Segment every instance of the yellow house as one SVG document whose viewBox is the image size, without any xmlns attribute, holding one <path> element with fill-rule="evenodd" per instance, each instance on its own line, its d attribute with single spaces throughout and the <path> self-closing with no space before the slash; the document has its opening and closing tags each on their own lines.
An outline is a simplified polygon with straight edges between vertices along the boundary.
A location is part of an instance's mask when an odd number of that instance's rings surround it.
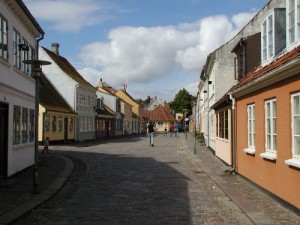
<svg viewBox="0 0 300 225">
<path fill-rule="evenodd" d="M 132 123 L 133 119 L 132 114 L 132 106 L 126 102 L 121 100 L 120 102 L 121 104 L 121 113 L 124 115 L 123 120 L 123 135 L 132 134 Z"/>
<path fill-rule="evenodd" d="M 161 104 L 158 106 L 153 110 L 144 110 L 143 115 L 143 116 L 146 120 L 147 121 L 151 121 L 156 124 L 156 128 L 158 132 L 163 132 L 166 127 L 167 131 L 169 131 L 169 129 L 170 125 L 175 123 L 176 121 L 176 120 L 172 114 L 164 107 Z"/>
<path fill-rule="evenodd" d="M 38 139 L 40 143 L 44 141 L 46 137 L 49 137 L 50 142 L 61 142 L 74 141 L 75 139 L 76 124 L 75 123 L 77 114 L 67 103 L 64 99 L 57 91 L 50 81 L 43 75 L 41 79 L 40 95 L 39 114 L 39 128 Z"/>
<path fill-rule="evenodd" d="M 132 106 L 132 116 L 131 130 L 131 134 L 136 133 L 134 134 L 141 133 L 141 129 L 142 113 L 142 108 L 140 104 L 129 95 L 126 91 L 127 90 L 119 90 L 115 92 L 116 93 L 114 94 L 127 103 Z"/>
</svg>

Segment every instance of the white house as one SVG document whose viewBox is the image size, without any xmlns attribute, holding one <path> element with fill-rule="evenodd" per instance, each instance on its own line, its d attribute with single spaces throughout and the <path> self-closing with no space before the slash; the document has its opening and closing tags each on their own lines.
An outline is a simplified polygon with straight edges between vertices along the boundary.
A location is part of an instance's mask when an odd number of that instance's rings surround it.
<svg viewBox="0 0 300 225">
<path fill-rule="evenodd" d="M 66 100 L 71 107 L 78 113 L 75 124 L 76 130 L 76 135 L 75 140 L 78 141 L 92 140 L 95 139 L 95 117 L 96 95 L 96 89 L 82 77 L 74 67 L 69 63 L 67 59 L 59 55 L 59 44 L 53 42 L 52 47 L 52 51 L 46 48 L 42 47 L 39 48 L 39 53 L 40 59 L 52 62 L 51 66 L 44 67 L 43 71 L 46 77 L 49 79 L 59 92 Z"/>
<path fill-rule="evenodd" d="M 242 54 L 238 57 L 233 51 L 233 50 L 238 44 L 242 40 L 246 38 L 260 33 L 261 29 L 260 25 L 270 11 L 270 9 L 277 8 L 285 8 L 285 0 L 279 0 L 275 1 L 270 1 L 248 22 L 246 26 L 242 29 L 229 41 L 215 50 L 207 56 L 207 60 L 201 72 L 199 85 L 198 88 L 198 96 L 200 96 L 197 101 L 198 107 L 200 110 L 201 120 L 196 123 L 202 122 L 200 126 L 204 128 L 203 132 L 206 144 L 214 153 L 226 163 L 230 165 L 232 162 L 230 142 L 231 135 L 228 131 L 230 127 L 230 108 L 226 108 L 216 113 L 212 106 L 220 99 L 221 99 L 232 86 L 237 83 L 240 78 L 239 75 L 238 61 Z M 220 130 L 225 132 L 219 132 Z"/>
<path fill-rule="evenodd" d="M 22 1 L 7 0 L 5 1 L 0 1 L 0 86 L 0 178 L 10 176 L 34 164 L 34 142 L 35 138 L 34 129 L 35 101 L 35 81 L 31 75 L 31 67 L 23 63 L 22 60 L 34 59 L 36 56 L 36 46 L 43 38 L 44 32 Z"/>
<path fill-rule="evenodd" d="M 113 89 L 113 88 L 109 86 L 109 85 L 102 81 L 102 78 L 99 83 L 97 93 L 96 91 L 97 97 L 98 98 L 103 98 L 103 101 L 105 105 L 115 112 L 114 125 L 113 124 L 114 130 L 114 134 L 115 136 L 119 136 L 123 135 L 123 120 L 124 116 L 121 112 L 121 103 L 119 97 L 118 97 L 109 89 Z"/>
</svg>

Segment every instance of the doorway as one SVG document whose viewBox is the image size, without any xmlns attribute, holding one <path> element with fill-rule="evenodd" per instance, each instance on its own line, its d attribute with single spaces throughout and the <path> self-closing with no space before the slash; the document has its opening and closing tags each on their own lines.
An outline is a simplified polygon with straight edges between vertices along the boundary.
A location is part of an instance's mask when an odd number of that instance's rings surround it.
<svg viewBox="0 0 300 225">
<path fill-rule="evenodd" d="M 0 103 L 0 179 L 7 176 L 7 164 L 8 138 L 8 105 L 6 104 Z"/>
<path fill-rule="evenodd" d="M 66 143 L 68 140 L 68 117 L 65 117 L 64 120 L 64 142 Z"/>
</svg>

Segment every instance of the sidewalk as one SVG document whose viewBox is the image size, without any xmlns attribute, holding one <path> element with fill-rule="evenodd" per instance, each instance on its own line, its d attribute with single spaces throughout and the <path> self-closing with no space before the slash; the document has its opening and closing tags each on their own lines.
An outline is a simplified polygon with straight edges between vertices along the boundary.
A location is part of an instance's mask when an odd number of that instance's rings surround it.
<svg viewBox="0 0 300 225">
<path fill-rule="evenodd" d="M 40 205 L 54 195 L 62 186 L 72 171 L 74 166 L 72 160 L 66 157 L 52 154 L 40 154 L 39 161 L 39 190 L 40 190 L 39 194 L 32 194 L 33 184 L 33 175 L 32 168 L 29 168 L 12 177 L 0 182 L 0 225 L 8 224 Z"/>
<path fill-rule="evenodd" d="M 206 174 L 210 176 L 215 183 L 236 203 L 253 222 L 255 224 L 267 225 L 278 224 L 285 224 L 300 225 L 300 212 L 298 209 L 297 213 L 282 205 L 276 200 L 250 182 L 238 175 L 231 175 L 226 172 L 230 168 L 223 163 L 216 157 L 204 146 L 197 142 L 191 134 L 188 134 L 186 140 L 184 135 L 181 135 L 178 147 L 186 158 L 203 170 Z"/>
</svg>

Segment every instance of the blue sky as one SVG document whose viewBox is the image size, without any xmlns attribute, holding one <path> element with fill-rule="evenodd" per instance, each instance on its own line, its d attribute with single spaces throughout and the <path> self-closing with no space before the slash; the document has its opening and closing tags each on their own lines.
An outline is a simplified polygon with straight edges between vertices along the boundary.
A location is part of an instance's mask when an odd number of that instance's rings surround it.
<svg viewBox="0 0 300 225">
<path fill-rule="evenodd" d="M 128 87 L 127 91 L 134 98 L 146 99 L 148 95 L 152 97 L 156 96 L 161 100 L 172 101 L 175 95 L 180 89 L 185 88 L 192 94 L 196 93 L 199 80 L 199 74 L 208 54 L 229 40 L 266 4 L 269 0 L 23 0 L 26 5 L 46 33 L 41 45 L 51 50 L 51 43 L 56 42 L 60 44 L 60 55 L 68 59 L 75 67 L 92 85 L 96 86 L 101 78 L 106 82 L 118 90 L 127 79 Z"/>
</svg>

